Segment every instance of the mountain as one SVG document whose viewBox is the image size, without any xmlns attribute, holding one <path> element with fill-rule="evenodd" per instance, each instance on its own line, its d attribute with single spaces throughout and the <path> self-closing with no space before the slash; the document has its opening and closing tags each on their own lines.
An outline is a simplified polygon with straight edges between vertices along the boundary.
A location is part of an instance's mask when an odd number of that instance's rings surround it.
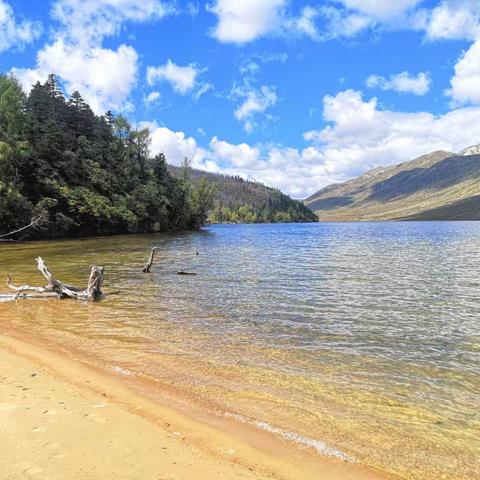
<svg viewBox="0 0 480 480">
<path fill-rule="evenodd" d="M 279 190 L 254 181 L 245 180 L 240 177 L 207 172 L 192 169 L 190 175 L 194 184 L 204 178 L 215 186 L 214 208 L 209 212 L 208 222 L 213 223 L 256 223 L 265 222 L 269 223 L 302 222 L 317 222 L 317 216 L 300 201 L 294 200 Z M 168 164 L 168 170 L 173 176 L 177 176 L 181 170 L 177 167 Z"/>
<path fill-rule="evenodd" d="M 480 145 L 474 145 L 457 154 L 445 151 L 437 151 L 420 157 L 414 160 L 388 167 L 380 167 L 370 171 L 359 177 L 343 183 L 331 185 L 320 190 L 303 202 L 318 215 L 320 220 L 341 221 L 378 220 L 480 220 Z"/>
</svg>

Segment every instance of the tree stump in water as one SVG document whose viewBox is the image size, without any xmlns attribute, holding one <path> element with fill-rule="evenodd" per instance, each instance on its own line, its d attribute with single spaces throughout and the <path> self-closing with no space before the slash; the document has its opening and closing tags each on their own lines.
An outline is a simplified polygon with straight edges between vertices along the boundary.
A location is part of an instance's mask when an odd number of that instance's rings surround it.
<svg viewBox="0 0 480 480">
<path fill-rule="evenodd" d="M 150 273 L 150 270 L 153 264 L 155 253 L 158 248 L 159 247 L 153 247 L 145 265 L 142 271 L 144 272 L 142 273 Z"/>
<path fill-rule="evenodd" d="M 27 292 L 35 292 L 37 297 L 48 297 L 55 295 L 61 298 L 72 298 L 80 300 L 85 300 L 92 301 L 100 299 L 103 295 L 102 290 L 104 271 L 104 267 L 92 266 L 87 286 L 85 289 L 66 284 L 55 278 L 49 270 L 41 257 L 37 257 L 37 267 L 40 272 L 46 279 L 48 283 L 43 287 L 39 287 L 27 285 L 17 286 L 13 285 L 9 274 L 6 281 L 7 286 L 17 292 L 17 298 L 21 295 Z"/>
</svg>

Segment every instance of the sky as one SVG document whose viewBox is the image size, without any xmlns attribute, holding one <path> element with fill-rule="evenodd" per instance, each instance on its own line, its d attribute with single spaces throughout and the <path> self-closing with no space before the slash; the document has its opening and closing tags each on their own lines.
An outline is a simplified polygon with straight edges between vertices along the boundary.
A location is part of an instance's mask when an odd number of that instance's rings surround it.
<svg viewBox="0 0 480 480">
<path fill-rule="evenodd" d="M 352 178 L 374 168 L 406 161 L 435 150 L 457 151 L 480 142 L 480 0 L 211 0 L 207 2 L 164 0 L 0 0 L 0 69 L 17 77 L 26 91 L 53 72 L 57 75 L 67 96 L 77 89 L 97 114 L 110 110 L 124 115 L 138 128 L 150 128 L 152 154 L 164 152 L 169 163 L 178 165 L 187 155 L 195 168 L 241 176 L 274 186 L 296 198 L 305 198 L 323 186 Z"/>
</svg>

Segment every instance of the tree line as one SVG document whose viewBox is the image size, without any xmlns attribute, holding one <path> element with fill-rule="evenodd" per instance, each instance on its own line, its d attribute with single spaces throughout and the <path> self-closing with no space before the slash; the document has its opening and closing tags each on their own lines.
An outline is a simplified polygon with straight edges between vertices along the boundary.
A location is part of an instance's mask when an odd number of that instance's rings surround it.
<svg viewBox="0 0 480 480">
<path fill-rule="evenodd" d="M 148 129 L 136 129 L 121 115 L 115 116 L 110 112 L 97 116 L 77 91 L 65 99 L 55 75 L 50 75 L 45 83 L 37 82 L 27 96 L 16 79 L 2 74 L 0 78 L 0 233 L 14 230 L 29 223 L 33 217 L 42 216 L 41 229 L 29 230 L 30 235 L 43 237 L 72 236 L 199 229 L 205 222 L 213 205 L 214 187 L 206 180 L 192 183 L 187 161 L 180 174 L 174 177 L 167 170 L 166 157 L 162 154 L 151 156 L 149 152 L 150 136 Z"/>
</svg>

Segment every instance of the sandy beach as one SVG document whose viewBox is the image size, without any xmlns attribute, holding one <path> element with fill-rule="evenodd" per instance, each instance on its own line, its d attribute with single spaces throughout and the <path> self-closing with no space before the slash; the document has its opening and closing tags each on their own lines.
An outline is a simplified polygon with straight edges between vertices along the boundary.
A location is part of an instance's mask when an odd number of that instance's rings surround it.
<svg viewBox="0 0 480 480">
<path fill-rule="evenodd" d="M 149 401 L 132 392 L 118 381 L 54 352 L 8 336 L 0 335 L 0 462 L 3 480 L 28 478 L 41 479 L 211 479 L 374 479 L 387 477 L 364 471 L 359 467 L 329 460 L 300 464 L 281 457 L 265 453 L 230 435 L 189 419 L 174 411 Z"/>
</svg>

